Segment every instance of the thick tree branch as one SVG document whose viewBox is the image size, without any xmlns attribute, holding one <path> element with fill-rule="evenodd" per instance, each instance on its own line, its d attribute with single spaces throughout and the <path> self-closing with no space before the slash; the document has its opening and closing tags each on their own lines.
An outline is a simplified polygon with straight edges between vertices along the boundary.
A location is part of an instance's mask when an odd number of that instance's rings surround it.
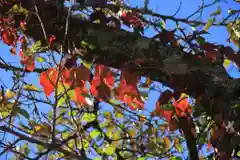
<svg viewBox="0 0 240 160">
<path fill-rule="evenodd" d="M 86 158 L 82 156 L 78 155 L 77 155 L 66 150 L 62 148 L 60 144 L 53 145 L 48 143 L 43 142 L 38 140 L 25 135 L 13 130 L 14 129 L 11 129 L 5 126 L 0 126 L 0 130 L 4 132 L 6 132 L 18 137 L 22 140 L 25 140 L 31 143 L 32 143 L 36 144 L 41 145 L 47 148 L 47 149 L 54 150 L 58 151 L 62 153 L 66 156 L 73 157 L 71 158 L 76 158 L 80 160 L 86 160 Z"/>
</svg>

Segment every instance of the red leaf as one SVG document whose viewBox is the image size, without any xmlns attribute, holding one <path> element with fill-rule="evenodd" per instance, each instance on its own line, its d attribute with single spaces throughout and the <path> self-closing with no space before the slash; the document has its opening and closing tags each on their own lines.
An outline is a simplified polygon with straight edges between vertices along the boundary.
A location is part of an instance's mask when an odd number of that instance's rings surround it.
<svg viewBox="0 0 240 160">
<path fill-rule="evenodd" d="M 33 55 L 28 56 L 24 54 L 23 50 L 21 49 L 19 53 L 19 55 L 21 59 L 20 61 L 22 65 L 23 63 L 25 70 L 27 70 L 31 72 L 35 69 L 35 63 Z"/>
<path fill-rule="evenodd" d="M 52 47 L 54 42 L 56 39 L 57 38 L 53 35 L 50 36 L 48 42 L 49 40 L 49 46 Z"/>
<path fill-rule="evenodd" d="M 100 100 L 106 100 L 110 97 L 111 93 L 111 90 L 115 82 L 114 77 L 114 75 L 109 68 L 103 65 L 96 65 L 95 70 L 95 76 L 91 82 L 91 88 L 90 90 L 92 94 Z"/>
<path fill-rule="evenodd" d="M 156 105 L 156 111 L 155 111 L 157 116 L 161 116 L 165 118 L 167 122 L 169 122 L 173 119 L 172 118 L 173 111 L 169 110 L 162 110 L 161 107 L 161 103 L 160 105 L 159 100 Z"/>
<path fill-rule="evenodd" d="M 73 79 L 72 75 L 71 70 L 70 70 L 66 68 L 65 67 L 62 71 L 62 76 L 61 74 L 64 84 L 66 84 L 70 86 L 73 84 Z"/>
<path fill-rule="evenodd" d="M 58 75 L 58 71 L 57 70 L 53 68 L 50 68 L 46 71 L 41 73 L 40 78 L 40 84 L 43 88 L 46 95 L 46 96 L 50 96 L 53 91 L 54 91 L 54 87 L 56 84 Z"/>
<path fill-rule="evenodd" d="M 28 64 L 25 64 L 25 70 L 27 70 L 31 72 L 33 72 L 35 68 L 35 62 L 33 58 L 29 59 L 30 60 L 26 63 Z"/>
<path fill-rule="evenodd" d="M 130 11 L 129 12 L 123 11 L 120 18 L 123 20 L 124 24 L 127 24 L 125 25 L 130 26 L 132 23 L 133 27 L 138 28 L 143 28 L 143 24 L 140 18 L 140 17 L 136 12 Z"/>
<path fill-rule="evenodd" d="M 1 37 L 4 43 L 8 45 L 15 46 L 14 40 L 14 36 L 13 35 L 10 31 L 11 30 L 5 30 L 7 29 L 1 31 Z"/>
<path fill-rule="evenodd" d="M 136 86 L 130 85 L 122 85 L 120 84 L 116 90 L 116 95 L 119 99 L 127 104 L 130 108 L 134 110 L 137 109 L 143 109 L 144 107 L 144 103 L 141 99 L 139 91 L 138 91 Z"/>
</svg>

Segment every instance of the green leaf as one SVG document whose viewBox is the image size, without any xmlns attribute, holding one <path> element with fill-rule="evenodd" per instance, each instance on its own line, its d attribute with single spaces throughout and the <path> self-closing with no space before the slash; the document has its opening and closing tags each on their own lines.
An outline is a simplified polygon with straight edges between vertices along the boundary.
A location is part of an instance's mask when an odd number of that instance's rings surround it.
<svg viewBox="0 0 240 160">
<path fill-rule="evenodd" d="M 61 96 L 57 103 L 57 105 L 58 107 L 63 105 L 66 101 L 68 97 L 70 98 L 74 95 L 74 91 L 73 90 L 69 90 L 70 86 L 66 86 L 66 85 L 59 84 L 58 86 L 57 93 L 58 96 Z"/>
<path fill-rule="evenodd" d="M 94 121 L 96 119 L 96 115 L 92 113 L 84 113 L 83 118 L 82 116 L 82 120 L 88 123 Z"/>
<path fill-rule="evenodd" d="M 106 119 L 111 120 L 112 118 L 111 112 L 107 111 L 106 112 L 105 110 L 103 114 Z"/>
<path fill-rule="evenodd" d="M 221 9 L 220 8 L 216 8 L 218 9 L 213 13 L 209 16 L 216 16 L 221 14 Z"/>
<path fill-rule="evenodd" d="M 164 110 L 169 110 L 171 111 L 175 108 L 171 105 L 173 104 L 163 104 L 165 105 L 161 105 L 161 109 Z"/>
<path fill-rule="evenodd" d="M 116 148 L 111 144 L 109 145 L 105 148 L 103 149 L 104 151 L 107 155 L 111 155 L 115 153 Z"/>
<path fill-rule="evenodd" d="M 184 151 L 184 149 L 182 145 L 178 143 L 179 144 L 175 144 L 175 146 L 176 150 L 180 153 L 183 153 Z"/>
<path fill-rule="evenodd" d="M 93 139 L 100 135 L 102 133 L 96 129 L 91 132 L 90 133 L 90 137 Z"/>
<path fill-rule="evenodd" d="M 40 49 L 41 51 L 41 41 L 36 41 L 32 46 L 30 50 L 30 51 L 34 53 L 39 51 Z"/>
<path fill-rule="evenodd" d="M 212 25 L 214 21 L 214 19 L 210 19 L 212 18 L 208 19 L 208 21 L 204 28 L 205 31 L 207 31 Z"/>
<path fill-rule="evenodd" d="M 28 144 L 29 143 L 26 143 L 23 145 L 24 155 L 28 156 L 27 155 L 29 154 L 30 150 Z"/>
<path fill-rule="evenodd" d="M 182 160 L 182 158 L 177 156 L 174 156 L 169 159 L 170 160 Z"/>
<path fill-rule="evenodd" d="M 21 4 L 16 4 L 7 12 L 10 13 L 19 13 L 28 14 L 28 10 L 24 8 L 23 8 Z"/>
<path fill-rule="evenodd" d="M 120 118 L 118 119 L 123 118 L 123 114 L 122 114 L 118 112 L 115 114 L 116 118 Z"/>
<path fill-rule="evenodd" d="M 132 128 L 130 128 L 129 130 L 128 128 L 128 133 L 130 138 L 134 138 L 136 135 L 136 130 Z"/>
<path fill-rule="evenodd" d="M 158 24 L 160 24 L 160 28 L 163 29 L 167 28 L 166 27 L 165 21 L 162 21 Z"/>
<path fill-rule="evenodd" d="M 113 134 L 113 132 L 115 128 L 113 125 L 110 125 L 107 127 L 106 134 L 109 138 L 112 138 Z"/>
<path fill-rule="evenodd" d="M 92 63 L 84 60 L 82 60 L 82 64 L 87 68 L 90 69 L 92 65 Z"/>
<path fill-rule="evenodd" d="M 46 62 L 46 59 L 42 57 L 38 56 L 37 58 L 36 56 L 36 60 L 41 63 Z"/>
<path fill-rule="evenodd" d="M 18 113 L 23 116 L 27 119 L 31 118 L 30 117 L 30 116 L 26 110 L 21 108 L 20 107 Z"/>
<path fill-rule="evenodd" d="M 147 149 L 152 152 L 156 152 L 155 151 L 158 147 L 156 143 L 152 142 L 149 142 L 147 145 Z"/>
<path fill-rule="evenodd" d="M 199 36 L 196 40 L 201 46 L 203 44 L 206 43 L 205 38 L 201 36 Z"/>
</svg>

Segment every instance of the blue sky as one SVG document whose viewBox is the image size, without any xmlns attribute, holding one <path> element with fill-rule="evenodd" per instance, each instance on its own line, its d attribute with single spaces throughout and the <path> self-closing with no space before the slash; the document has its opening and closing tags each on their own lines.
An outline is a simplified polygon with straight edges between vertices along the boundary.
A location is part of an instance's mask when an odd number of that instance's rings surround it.
<svg viewBox="0 0 240 160">
<path fill-rule="evenodd" d="M 176 11 L 181 1 L 179 0 L 169 0 L 165 1 L 155 0 L 150 0 L 149 8 L 156 12 L 166 15 L 173 15 Z M 228 45 L 226 41 L 228 37 L 227 31 L 225 27 L 211 27 L 209 30 L 210 35 L 204 37 L 210 42 Z M 181 8 L 176 17 L 183 18 L 193 13 L 197 9 L 201 2 L 201 0 L 183 0 L 182 3 Z M 8 62 L 11 62 L 12 65 L 21 66 L 19 63 L 19 56 L 12 56 L 9 51 L 10 47 L 3 45 L 0 40 L 1 57 Z M 154 109 L 155 105 L 160 93 L 152 90 L 149 94 L 149 98 L 146 104 L 146 108 L 150 110 Z M 220 3 L 220 6 L 224 15 L 227 15 L 228 8 L 237 9 L 240 5 L 232 1 L 229 1 L 228 4 Z M 0 80 L 7 84 L 10 87 L 12 83 L 11 78 L 11 74 L 2 70 L 0 72 Z M 240 73 L 236 67 L 232 64 L 228 67 L 229 75 L 236 78 L 240 78 Z M 26 80 L 30 83 L 39 86 L 39 79 L 36 74 L 28 74 Z M 207 21 L 208 16 L 216 10 L 216 5 L 213 7 L 211 7 L 205 10 L 203 14 L 203 20 Z M 129 3 L 134 6 L 143 6 L 143 0 L 128 0 Z M 150 29 L 145 32 L 146 36 L 151 37 L 156 34 L 153 29 Z M 171 21 L 167 21 L 166 24 L 167 28 L 173 28 L 176 26 Z M 164 90 L 167 88 L 161 85 L 160 90 Z M 213 1 L 208 1 L 205 1 L 205 3 L 209 3 Z M 45 109 L 39 109 L 44 111 Z"/>
</svg>

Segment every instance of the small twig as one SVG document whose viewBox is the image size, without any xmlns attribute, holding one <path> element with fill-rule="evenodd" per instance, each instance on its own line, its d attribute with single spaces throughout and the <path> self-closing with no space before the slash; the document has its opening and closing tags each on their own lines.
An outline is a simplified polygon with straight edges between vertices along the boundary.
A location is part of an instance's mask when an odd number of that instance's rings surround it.
<svg viewBox="0 0 240 160">
<path fill-rule="evenodd" d="M 35 13 L 40 23 L 44 36 L 45 41 L 47 42 L 48 40 L 45 28 L 42 20 L 39 14 L 38 8 L 36 4 L 36 2 L 37 1 L 33 0 L 34 6 L 34 8 L 36 13 Z"/>
<path fill-rule="evenodd" d="M 173 17 L 175 17 L 180 10 L 182 5 L 182 0 L 181 0 L 179 6 L 177 10 L 172 16 Z"/>
</svg>

